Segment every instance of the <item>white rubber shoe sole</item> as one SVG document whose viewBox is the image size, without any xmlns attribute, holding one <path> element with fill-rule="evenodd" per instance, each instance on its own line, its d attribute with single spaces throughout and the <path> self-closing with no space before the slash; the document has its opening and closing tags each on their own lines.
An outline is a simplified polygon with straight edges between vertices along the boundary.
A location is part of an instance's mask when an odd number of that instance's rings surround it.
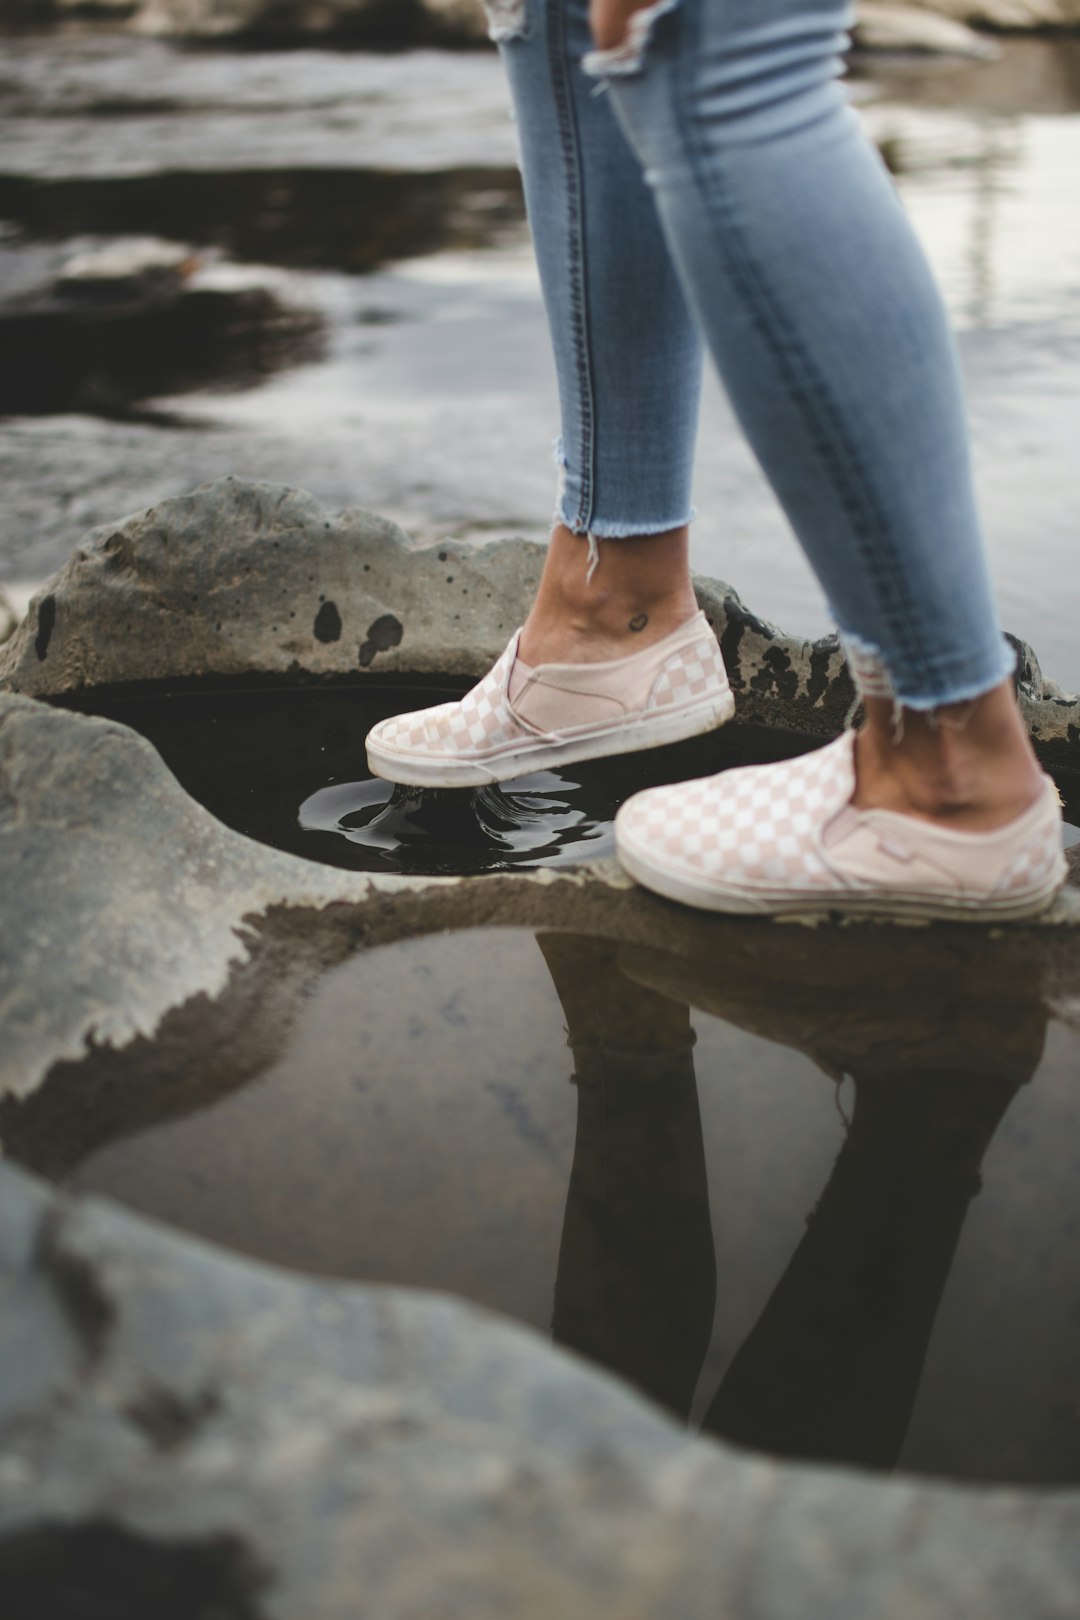
<svg viewBox="0 0 1080 1620">
<path fill-rule="evenodd" d="M 617 849 L 620 866 L 638 883 L 663 897 L 700 910 L 746 916 L 820 917 L 832 914 L 891 917 L 909 920 L 946 920 L 988 923 L 1032 919 L 1046 910 L 1061 891 L 1061 876 L 1055 876 L 1027 895 L 1006 897 L 996 900 L 985 897 L 946 897 L 928 892 L 853 891 L 837 888 L 823 893 L 795 893 L 785 889 L 747 891 L 735 886 L 672 871 L 620 830 L 616 822 Z"/>
</svg>

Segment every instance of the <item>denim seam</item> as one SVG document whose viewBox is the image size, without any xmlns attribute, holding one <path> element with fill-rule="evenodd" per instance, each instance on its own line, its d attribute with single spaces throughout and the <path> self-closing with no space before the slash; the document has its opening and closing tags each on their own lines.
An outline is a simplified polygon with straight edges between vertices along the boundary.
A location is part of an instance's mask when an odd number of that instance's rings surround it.
<svg viewBox="0 0 1080 1620">
<path fill-rule="evenodd" d="M 694 128 L 686 97 L 677 102 L 675 116 L 690 161 L 695 182 L 707 205 L 704 210 L 723 257 L 727 258 L 759 334 L 788 386 L 808 429 L 811 442 L 849 520 L 869 577 L 879 595 L 884 618 L 927 684 L 932 684 L 931 668 L 911 637 L 911 626 L 917 620 L 890 547 L 884 549 L 874 544 L 875 532 L 886 535 L 889 529 L 860 455 L 844 431 L 841 416 L 824 381 L 786 313 L 763 266 L 755 260 L 719 175 L 710 168 L 707 151 Z M 679 47 L 689 66 L 700 57 L 700 9 L 687 5 L 679 11 L 684 28 Z"/>
<path fill-rule="evenodd" d="M 552 3 L 545 7 L 549 65 L 559 127 L 567 189 L 570 302 L 574 355 L 578 378 L 578 402 L 581 419 L 581 487 L 577 515 L 571 527 L 577 531 L 586 528 L 591 515 L 594 481 L 593 457 L 595 441 L 594 404 L 585 301 L 586 276 L 582 182 L 577 127 L 569 84 L 564 6 Z"/>
</svg>

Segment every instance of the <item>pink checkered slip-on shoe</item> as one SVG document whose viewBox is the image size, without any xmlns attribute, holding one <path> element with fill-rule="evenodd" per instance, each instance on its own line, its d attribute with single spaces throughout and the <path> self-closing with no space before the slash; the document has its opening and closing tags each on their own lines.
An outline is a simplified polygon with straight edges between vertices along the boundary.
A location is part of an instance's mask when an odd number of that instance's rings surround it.
<svg viewBox="0 0 1080 1620">
<path fill-rule="evenodd" d="M 988 832 L 957 831 L 886 810 L 860 810 L 850 803 L 855 789 L 854 732 L 847 732 L 824 748 L 781 763 L 728 770 L 715 776 L 637 793 L 622 806 L 615 823 L 617 854 L 625 870 L 643 885 L 667 897 L 702 909 L 741 914 L 801 914 L 833 911 L 977 921 L 1029 918 L 1046 908 L 1066 880 L 1060 804 L 1055 784 L 1047 777 L 1035 802 L 1010 824 Z"/>
<path fill-rule="evenodd" d="M 485 786 L 530 772 L 667 744 L 711 730 L 730 718 L 735 708 L 719 646 L 702 611 L 649 648 L 620 659 L 598 663 L 525 665 L 518 656 L 519 630 L 489 673 L 462 700 L 388 718 L 371 729 L 366 741 L 368 766 L 375 775 L 406 785 L 440 788 Z"/>
</svg>

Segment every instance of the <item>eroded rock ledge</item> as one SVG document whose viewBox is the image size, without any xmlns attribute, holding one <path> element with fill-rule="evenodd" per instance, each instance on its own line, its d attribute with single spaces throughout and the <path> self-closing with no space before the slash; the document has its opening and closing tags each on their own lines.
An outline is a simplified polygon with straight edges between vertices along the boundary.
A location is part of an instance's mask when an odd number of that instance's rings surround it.
<svg viewBox="0 0 1080 1620">
<path fill-rule="evenodd" d="M 9 1169 L 0 1177 L 0 1388 L 0 1593 L 6 1614 L 48 1613 L 49 1575 L 96 1550 L 96 1578 L 119 1586 L 122 1602 L 108 1612 L 132 1618 L 131 1581 L 201 1590 L 205 1607 L 168 1611 L 303 1620 L 400 1620 L 420 1614 L 433 1620 L 669 1619 L 826 1620 L 847 1612 L 877 1620 L 908 1620 L 911 1615 L 1072 1620 L 1080 1553 L 1080 1498 L 872 1483 L 836 1470 L 783 1467 L 689 1438 L 629 1392 L 518 1328 L 438 1296 L 318 1284 L 228 1257 L 97 1203 L 67 1205 Z M 12 1606 L 20 1591 L 41 1606 Z"/>
<path fill-rule="evenodd" d="M 418 550 L 395 524 L 365 511 L 328 512 L 303 490 L 228 478 L 91 532 L 64 569 L 35 597 L 24 625 L 0 649 L 0 688 L 47 699 L 80 689 L 140 682 L 261 677 L 361 679 L 369 673 L 477 677 L 486 670 L 522 620 L 542 566 L 543 548 L 532 542 L 504 540 L 479 548 L 451 542 Z M 697 594 L 723 649 L 742 718 L 830 737 L 842 728 L 855 693 L 835 636 L 812 641 L 790 636 L 753 614 L 730 585 L 699 577 Z M 1074 764 L 1080 737 L 1080 702 L 1043 675 L 1033 650 L 1019 641 L 1018 692 L 1031 733 L 1044 758 Z"/>
</svg>

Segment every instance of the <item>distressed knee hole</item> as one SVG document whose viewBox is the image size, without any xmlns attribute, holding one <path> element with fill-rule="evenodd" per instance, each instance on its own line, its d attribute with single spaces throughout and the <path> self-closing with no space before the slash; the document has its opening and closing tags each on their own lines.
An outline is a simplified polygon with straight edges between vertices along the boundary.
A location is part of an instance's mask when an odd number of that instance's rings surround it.
<svg viewBox="0 0 1080 1620">
<path fill-rule="evenodd" d="M 526 0 L 482 0 L 488 20 L 488 36 L 497 43 L 504 43 L 513 39 L 523 37 L 526 31 Z"/>
<path fill-rule="evenodd" d="M 617 45 L 588 52 L 582 62 L 583 70 L 591 76 L 601 78 L 631 75 L 641 72 L 655 26 L 661 18 L 677 9 L 683 0 L 653 0 L 653 3 L 634 11 L 628 18 L 625 36 Z"/>
</svg>

